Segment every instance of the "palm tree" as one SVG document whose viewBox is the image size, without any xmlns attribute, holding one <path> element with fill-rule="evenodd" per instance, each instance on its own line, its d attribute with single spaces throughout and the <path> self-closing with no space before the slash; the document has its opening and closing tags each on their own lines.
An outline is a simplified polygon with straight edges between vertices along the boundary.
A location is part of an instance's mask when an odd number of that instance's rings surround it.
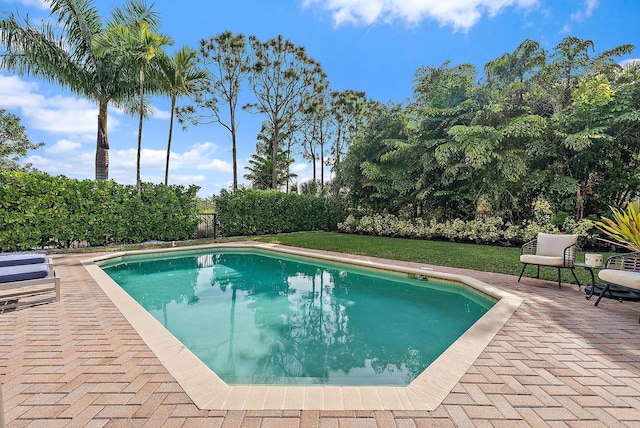
<svg viewBox="0 0 640 428">
<path fill-rule="evenodd" d="M 160 79 L 164 91 L 170 96 L 171 104 L 171 111 L 166 158 L 165 177 L 165 185 L 168 185 L 168 178 L 170 157 L 175 106 L 178 97 L 194 95 L 200 83 L 207 78 L 208 74 L 205 70 L 196 67 L 197 59 L 197 51 L 185 46 L 181 50 L 175 53 L 171 58 L 165 55 L 161 56 L 160 67 Z"/>
<path fill-rule="evenodd" d="M 120 63 L 138 71 L 139 94 L 139 118 L 137 152 L 136 186 L 140 189 L 141 184 L 140 169 L 142 134 L 143 123 L 145 108 L 144 102 L 145 92 L 145 72 L 158 64 L 156 60 L 162 52 L 162 47 L 173 43 L 171 37 L 156 32 L 159 25 L 159 17 L 144 1 L 136 0 L 129 0 L 123 9 L 115 8 L 113 14 L 112 20 L 108 23 L 107 30 L 104 34 L 94 40 L 94 48 L 97 54 L 101 56 L 116 55 Z"/>
<path fill-rule="evenodd" d="M 28 16 L 23 18 L 13 13 L 5 13 L 5 17 L 0 22 L 0 41 L 5 49 L 0 63 L 1 67 L 21 75 L 26 75 L 68 88 L 73 92 L 98 103 L 98 119 L 95 168 L 95 180 L 108 180 L 109 155 L 109 146 L 107 132 L 107 110 L 110 102 L 118 106 L 131 97 L 131 84 L 133 77 L 126 68 L 121 67 L 110 52 L 99 56 L 92 50 L 95 38 L 104 34 L 106 30 L 96 9 L 90 0 L 49 0 L 52 19 L 43 20 L 39 28 L 35 27 L 29 20 Z"/>
</svg>

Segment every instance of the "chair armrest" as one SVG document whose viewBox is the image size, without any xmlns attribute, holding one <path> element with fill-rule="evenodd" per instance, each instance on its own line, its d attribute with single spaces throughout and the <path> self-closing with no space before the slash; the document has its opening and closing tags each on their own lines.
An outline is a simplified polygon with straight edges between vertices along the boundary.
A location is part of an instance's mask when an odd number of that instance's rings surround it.
<svg viewBox="0 0 640 428">
<path fill-rule="evenodd" d="M 537 251 L 537 239 L 532 239 L 534 240 L 529 241 L 522 245 L 521 250 L 521 255 L 528 254 L 533 254 L 535 255 Z"/>
<path fill-rule="evenodd" d="M 577 252 L 577 244 L 573 244 L 565 248 L 564 251 L 563 262 L 564 266 L 573 266 L 574 264 Z"/>
<path fill-rule="evenodd" d="M 616 255 L 610 257 L 605 261 L 604 265 L 606 269 L 622 270 L 627 271 L 640 272 L 640 253 L 636 252 L 631 252 L 633 253 L 628 253 Z"/>
</svg>

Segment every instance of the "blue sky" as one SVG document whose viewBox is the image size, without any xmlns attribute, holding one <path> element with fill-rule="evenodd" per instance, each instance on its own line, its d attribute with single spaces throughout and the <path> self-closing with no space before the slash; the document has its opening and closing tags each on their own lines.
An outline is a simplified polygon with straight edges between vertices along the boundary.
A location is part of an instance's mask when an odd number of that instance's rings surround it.
<svg viewBox="0 0 640 428">
<path fill-rule="evenodd" d="M 196 48 L 201 38 L 207 39 L 227 30 L 267 40 L 280 34 L 297 45 L 305 47 L 309 55 L 321 63 L 333 90 L 364 90 L 368 98 L 383 102 L 400 103 L 410 99 L 414 73 L 422 66 L 438 66 L 445 62 L 474 64 L 480 73 L 487 62 L 514 50 L 526 37 L 538 42 L 549 51 L 568 35 L 592 40 L 598 53 L 629 42 L 637 47 L 634 53 L 620 60 L 640 59 L 640 0 L 264 0 L 191 0 L 187 1 L 157 0 L 154 6 L 162 21 L 160 30 L 174 38 L 175 45 L 166 49 L 170 52 L 186 44 Z M 42 171 L 81 179 L 94 177 L 97 106 L 71 93 L 37 80 L 0 71 L 0 107 L 20 116 L 32 142 L 44 141 L 46 146 L 32 153 L 27 160 Z M 232 183 L 231 146 L 229 133 L 219 125 L 202 125 L 184 130 L 174 127 L 170 176 L 170 184 L 195 184 L 201 187 L 200 197 L 211 196 Z M 110 178 L 121 183 L 135 184 L 136 167 L 137 119 L 116 110 L 109 110 Z M 169 101 L 161 98 L 154 100 L 155 115 L 144 122 L 141 175 L 143 181 L 163 182 L 169 119 Z M 255 150 L 256 135 L 264 118 L 258 115 L 240 112 L 238 156 L 240 182 L 249 157 Z M 47 4 L 40 0 L 0 1 L 0 10 L 28 11 L 33 21 L 48 17 Z M 103 19 L 109 17 L 114 6 L 123 6 L 124 0 L 93 0 Z M 312 178 L 311 166 L 300 159 L 292 166 L 302 182 Z M 252 96 L 246 85 L 242 90 L 241 101 L 249 101 Z"/>
</svg>

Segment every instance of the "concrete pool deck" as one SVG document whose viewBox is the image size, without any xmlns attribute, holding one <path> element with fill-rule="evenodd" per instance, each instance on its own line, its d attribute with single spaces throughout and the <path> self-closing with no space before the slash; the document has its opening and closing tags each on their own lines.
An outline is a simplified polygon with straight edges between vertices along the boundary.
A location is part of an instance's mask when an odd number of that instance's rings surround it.
<svg viewBox="0 0 640 428">
<path fill-rule="evenodd" d="M 360 396 L 360 405 L 348 405 L 350 398 L 330 391 L 316 397 L 317 408 L 305 408 L 299 396 L 299 407 L 284 408 L 285 398 L 274 398 L 274 403 L 257 410 L 241 404 L 234 408 L 213 405 L 205 409 L 190 396 L 158 357 L 87 271 L 81 262 L 100 254 L 67 254 L 52 256 L 62 278 L 62 302 L 0 314 L 0 372 L 7 426 L 260 426 L 264 427 L 313 426 L 469 426 L 473 425 L 526 426 L 640 426 L 640 303 L 605 300 L 596 308 L 576 286 L 566 284 L 559 290 L 553 282 L 524 278 L 519 284 L 516 277 L 429 266 L 434 271 L 468 276 L 522 299 L 522 303 L 489 340 L 432 410 L 404 404 L 409 397 Z M 378 411 L 372 402 L 398 401 L 405 407 Z M 395 263 L 409 268 L 422 269 L 425 264 Z M 385 262 L 358 257 L 376 265 Z M 481 339 L 483 331 L 472 336 Z"/>
</svg>

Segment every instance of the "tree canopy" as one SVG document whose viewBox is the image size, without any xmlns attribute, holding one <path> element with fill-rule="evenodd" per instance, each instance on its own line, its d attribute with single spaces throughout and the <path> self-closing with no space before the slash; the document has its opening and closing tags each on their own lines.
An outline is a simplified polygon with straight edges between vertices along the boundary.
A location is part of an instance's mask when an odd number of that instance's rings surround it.
<svg viewBox="0 0 640 428">
<path fill-rule="evenodd" d="M 339 170 L 340 183 L 347 191 L 354 206 L 373 212 L 439 218 L 473 218 L 482 212 L 518 222 L 528 217 L 535 200 L 544 199 L 551 203 L 558 220 L 568 217 L 578 219 L 607 212 L 609 205 L 620 206 L 640 195 L 640 138 L 640 96 L 640 67 L 634 66 L 620 67 L 615 58 L 633 51 L 632 45 L 622 45 L 598 54 L 592 41 L 567 36 L 551 52 L 546 52 L 535 42 L 526 39 L 511 53 L 507 53 L 485 65 L 483 79 L 478 79 L 474 66 L 467 64 L 452 66 L 448 61 L 437 67 L 421 67 L 415 74 L 414 98 L 406 105 L 385 106 L 358 134 Z"/>
<path fill-rule="evenodd" d="M 27 155 L 30 150 L 35 150 L 45 144 L 43 143 L 32 143 L 29 139 L 26 133 L 26 128 L 20 124 L 20 118 L 4 109 L 0 109 L 0 171 L 32 170 L 31 164 L 21 164 L 21 159 Z"/>
</svg>

